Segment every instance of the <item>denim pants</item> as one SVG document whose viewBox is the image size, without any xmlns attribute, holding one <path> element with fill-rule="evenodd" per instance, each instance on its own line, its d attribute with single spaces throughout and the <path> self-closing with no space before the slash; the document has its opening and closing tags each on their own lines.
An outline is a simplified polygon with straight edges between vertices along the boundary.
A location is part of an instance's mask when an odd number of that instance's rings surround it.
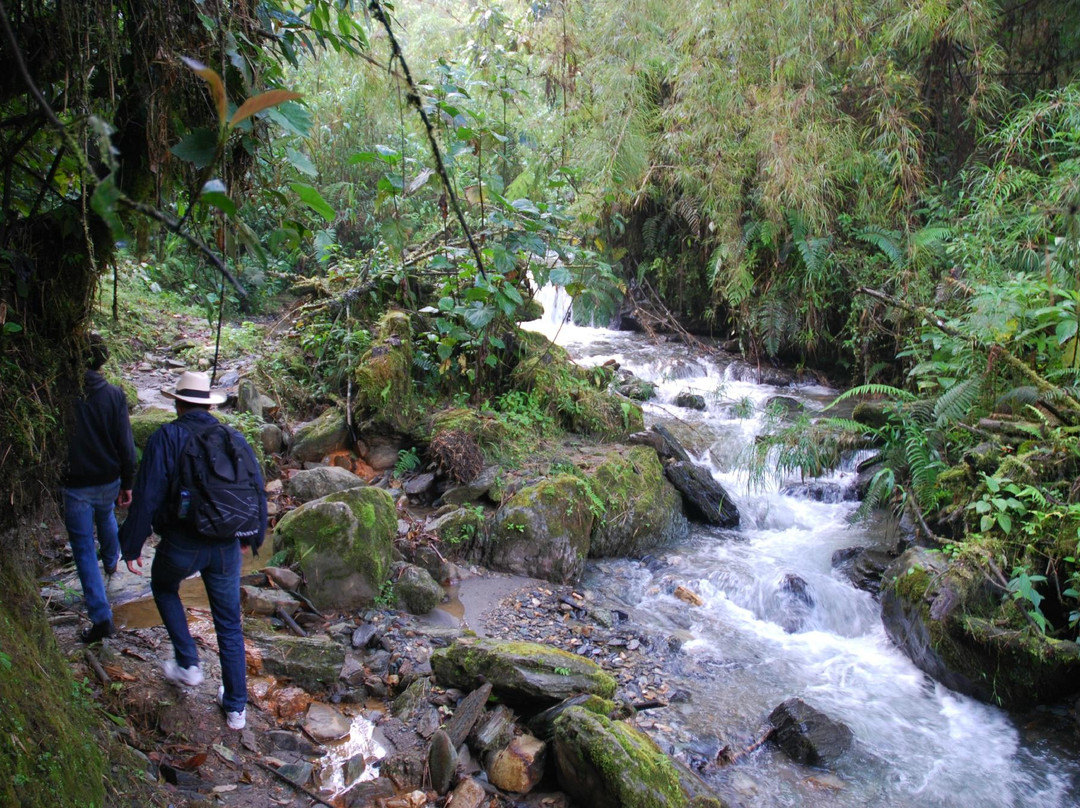
<svg viewBox="0 0 1080 808">
<path fill-rule="evenodd" d="M 104 581 L 98 565 L 95 543 L 95 525 L 103 564 L 106 569 L 115 569 L 119 558 L 118 530 L 115 515 L 115 502 L 119 493 L 120 479 L 111 483 L 95 486 L 63 489 L 65 523 L 89 618 L 95 624 L 112 619 L 112 612 L 106 594 Z"/>
<path fill-rule="evenodd" d="M 177 664 L 185 668 L 199 664 L 198 650 L 188 628 L 187 615 L 178 593 L 180 582 L 197 572 L 202 576 L 215 627 L 224 689 L 223 706 L 227 712 L 243 711 L 247 702 L 245 652 L 240 603 L 241 548 L 238 542 L 212 543 L 196 539 L 170 537 L 162 539 L 157 548 L 151 571 L 151 589 L 159 612 L 172 643 Z"/>
</svg>

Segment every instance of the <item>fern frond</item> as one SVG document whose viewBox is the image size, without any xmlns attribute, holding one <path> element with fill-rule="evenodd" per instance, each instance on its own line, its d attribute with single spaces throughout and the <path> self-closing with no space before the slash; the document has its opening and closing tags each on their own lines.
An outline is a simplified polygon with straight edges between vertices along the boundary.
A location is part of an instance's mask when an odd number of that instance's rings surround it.
<svg viewBox="0 0 1080 808">
<path fill-rule="evenodd" d="M 891 496 L 896 488 L 895 472 L 891 468 L 887 467 L 880 470 L 875 474 L 859 507 L 848 517 L 848 521 L 853 524 L 868 518 L 874 510 L 884 505 Z"/>
<path fill-rule="evenodd" d="M 862 397 L 866 396 L 885 397 L 905 402 L 916 401 L 916 396 L 908 391 L 889 385 L 877 383 L 870 383 L 851 388 L 839 395 L 826 409 L 835 405 L 840 402 L 852 397 Z"/>
<path fill-rule="evenodd" d="M 932 416 L 938 428 L 944 428 L 966 415 L 982 391 L 983 377 L 979 376 L 974 376 L 952 386 L 934 402 Z"/>
<path fill-rule="evenodd" d="M 697 201 L 687 195 L 682 195 L 675 203 L 672 208 L 673 212 L 679 216 L 686 224 L 695 237 L 700 235 L 700 212 L 698 206 Z"/>
<path fill-rule="evenodd" d="M 878 248 L 888 259 L 893 268 L 898 271 L 903 268 L 905 261 L 904 252 L 900 242 L 900 236 L 898 232 L 875 226 L 870 226 L 859 231 L 854 234 L 856 238 Z"/>
<path fill-rule="evenodd" d="M 1012 412 L 1035 403 L 1040 400 L 1040 392 L 1033 386 L 1020 386 L 1011 389 L 997 398 L 994 405 L 995 410 L 1002 410 Z"/>
</svg>

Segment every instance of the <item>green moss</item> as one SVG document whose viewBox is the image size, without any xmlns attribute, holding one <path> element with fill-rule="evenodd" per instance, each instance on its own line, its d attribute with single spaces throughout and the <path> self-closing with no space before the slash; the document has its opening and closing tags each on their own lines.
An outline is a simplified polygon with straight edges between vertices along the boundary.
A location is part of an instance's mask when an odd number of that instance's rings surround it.
<svg viewBox="0 0 1080 808">
<path fill-rule="evenodd" d="M 620 721 L 614 721 L 579 707 L 570 707 L 554 723 L 555 735 L 560 754 L 560 762 L 572 766 L 577 771 L 593 770 L 598 773 L 601 784 L 612 803 L 628 808 L 681 808 L 687 805 L 687 798 L 681 787 L 679 773 L 672 762 L 651 739 L 638 730 Z"/>
<path fill-rule="evenodd" d="M 156 431 L 159 427 L 176 419 L 176 414 L 174 410 L 170 410 L 155 408 L 150 408 L 135 413 L 130 417 L 134 441 L 140 451 L 145 448 L 146 443 L 152 433 Z"/>
<path fill-rule="evenodd" d="M 372 426 L 388 427 L 404 433 L 410 433 L 418 424 L 418 410 L 411 373 L 412 367 L 411 325 L 408 315 L 399 311 L 390 311 L 380 321 L 378 337 L 375 343 L 361 358 L 354 375 L 356 387 L 355 396 L 357 420 Z"/>
<path fill-rule="evenodd" d="M 0 587 L 5 594 L 0 603 L 0 804 L 31 808 L 54 808 L 58 806 L 105 806 L 103 779 L 107 769 L 93 719 L 92 704 L 87 686 L 73 680 L 67 661 L 61 656 L 40 607 L 40 599 L 25 571 L 5 564 L 0 568 Z"/>
</svg>

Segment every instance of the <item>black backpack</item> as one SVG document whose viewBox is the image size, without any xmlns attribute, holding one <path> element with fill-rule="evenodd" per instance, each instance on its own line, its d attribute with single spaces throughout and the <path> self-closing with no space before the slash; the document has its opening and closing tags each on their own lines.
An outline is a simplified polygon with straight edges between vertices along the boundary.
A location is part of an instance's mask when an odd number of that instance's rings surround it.
<svg viewBox="0 0 1080 808">
<path fill-rule="evenodd" d="M 240 434 L 222 424 L 186 424 L 180 424 L 191 434 L 180 455 L 172 492 L 172 511 L 177 521 L 205 538 L 222 541 L 234 539 L 257 550 L 262 541 L 262 499 L 265 495 L 260 485 L 254 454 Z"/>
</svg>

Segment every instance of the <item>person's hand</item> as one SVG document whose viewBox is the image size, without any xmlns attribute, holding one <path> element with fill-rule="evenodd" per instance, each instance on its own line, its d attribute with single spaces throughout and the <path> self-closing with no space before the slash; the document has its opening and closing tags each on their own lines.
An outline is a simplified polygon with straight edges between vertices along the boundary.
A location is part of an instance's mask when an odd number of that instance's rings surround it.
<svg viewBox="0 0 1080 808">
<path fill-rule="evenodd" d="M 137 558 L 126 561 L 127 568 L 133 574 L 141 576 L 143 573 L 140 571 L 143 565 L 142 555 Z M 140 568 L 137 571 L 136 565 Z"/>
<path fill-rule="evenodd" d="M 132 500 L 132 489 L 121 489 L 117 498 L 116 504 L 119 508 L 124 509 L 128 508 L 131 504 Z"/>
</svg>

